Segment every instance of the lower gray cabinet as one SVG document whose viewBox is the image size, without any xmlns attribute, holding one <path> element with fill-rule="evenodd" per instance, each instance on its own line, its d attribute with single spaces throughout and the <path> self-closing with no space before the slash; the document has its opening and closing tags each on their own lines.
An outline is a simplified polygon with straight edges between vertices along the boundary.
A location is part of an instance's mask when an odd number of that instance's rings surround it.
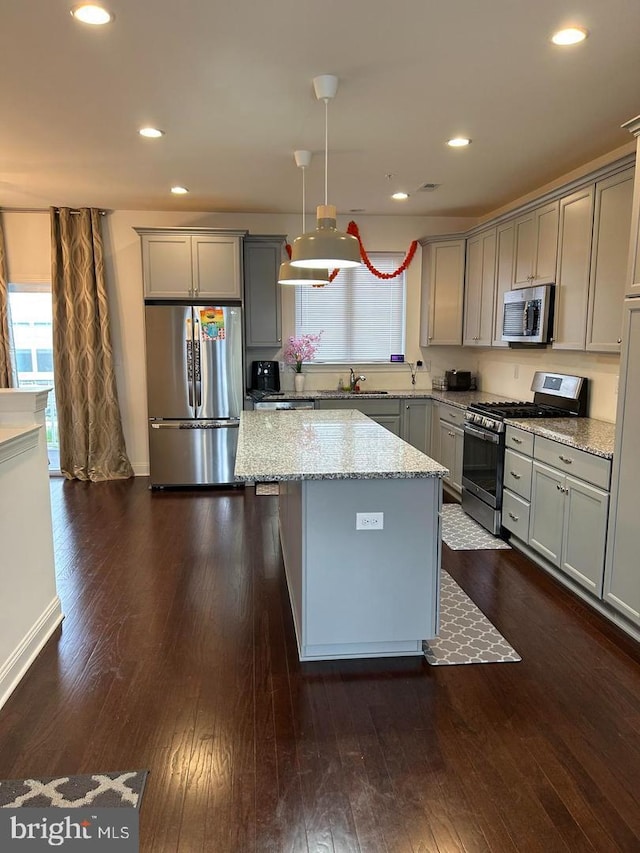
<svg viewBox="0 0 640 853">
<path fill-rule="evenodd" d="M 430 455 L 431 435 L 431 400 L 401 400 L 402 412 L 402 429 L 401 438 L 425 454 Z"/>
<path fill-rule="evenodd" d="M 449 473 L 444 479 L 444 483 L 448 485 L 458 494 L 462 493 L 463 436 L 463 431 L 461 427 L 449 423 L 441 419 L 439 428 L 440 432 L 440 457 L 438 461 L 448 469 Z"/>
<path fill-rule="evenodd" d="M 602 595 L 609 498 L 609 494 L 602 489 L 566 474 L 538 461 L 533 461 L 532 492 L 529 538 L 529 545 L 553 564 L 598 597 Z"/>
<path fill-rule="evenodd" d="M 347 399 L 317 399 L 315 403 L 315 409 L 356 409 L 369 417 L 396 435 L 400 437 L 402 428 L 400 404 L 400 399 L 380 399 L 376 398 L 362 399 L 355 399 L 351 397 Z"/>
</svg>

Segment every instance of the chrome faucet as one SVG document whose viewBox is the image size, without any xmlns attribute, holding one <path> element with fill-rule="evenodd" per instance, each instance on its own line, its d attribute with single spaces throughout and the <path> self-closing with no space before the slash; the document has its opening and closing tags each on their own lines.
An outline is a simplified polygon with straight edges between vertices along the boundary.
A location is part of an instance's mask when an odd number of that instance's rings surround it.
<svg viewBox="0 0 640 853">
<path fill-rule="evenodd" d="M 359 381 L 366 381 L 366 376 L 361 374 L 356 376 L 356 375 L 352 367 L 350 367 L 350 373 L 349 388 L 351 392 L 355 392 Z"/>
</svg>

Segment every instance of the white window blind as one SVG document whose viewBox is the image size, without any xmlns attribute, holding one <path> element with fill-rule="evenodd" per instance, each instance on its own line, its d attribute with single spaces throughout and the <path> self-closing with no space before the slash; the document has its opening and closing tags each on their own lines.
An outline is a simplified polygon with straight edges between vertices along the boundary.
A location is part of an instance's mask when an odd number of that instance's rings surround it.
<svg viewBox="0 0 640 853">
<path fill-rule="evenodd" d="M 388 362 L 391 353 L 404 353 L 405 337 L 405 273 L 391 279 L 379 279 L 363 264 L 356 268 L 341 271 L 330 284 L 322 288 L 296 287 L 296 336 L 303 334 L 316 334 L 324 329 L 315 361 L 343 363 L 356 362 Z M 395 253 L 371 253 L 369 257 L 373 266 L 381 272 L 392 272 L 402 264 L 403 255 Z"/>
</svg>

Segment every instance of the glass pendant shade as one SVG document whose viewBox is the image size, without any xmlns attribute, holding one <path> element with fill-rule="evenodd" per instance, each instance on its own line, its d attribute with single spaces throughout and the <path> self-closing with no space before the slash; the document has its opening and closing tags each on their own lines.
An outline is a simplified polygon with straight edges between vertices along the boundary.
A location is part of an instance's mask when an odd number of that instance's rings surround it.
<svg viewBox="0 0 640 853">
<path fill-rule="evenodd" d="M 294 241 L 292 248 L 291 266 L 295 268 L 325 268 L 330 270 L 337 269 L 352 268 L 361 265 L 360 248 L 357 238 L 344 232 L 338 231 L 336 225 L 336 209 L 334 205 L 318 205 L 316 230 L 302 235 Z"/>
<path fill-rule="evenodd" d="M 284 285 L 324 285 L 329 284 L 329 273 L 328 269 L 300 268 L 293 267 L 290 262 L 282 262 L 280 266 L 278 278 L 278 283 Z"/>
</svg>

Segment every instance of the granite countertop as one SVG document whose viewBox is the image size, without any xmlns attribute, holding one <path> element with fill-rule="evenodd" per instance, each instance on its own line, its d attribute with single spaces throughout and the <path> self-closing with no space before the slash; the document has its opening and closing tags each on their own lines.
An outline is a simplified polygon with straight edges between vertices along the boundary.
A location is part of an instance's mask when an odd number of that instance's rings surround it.
<svg viewBox="0 0 640 853">
<path fill-rule="evenodd" d="M 234 477 L 240 481 L 268 481 L 334 479 L 390 479 L 443 477 L 448 473 L 447 469 L 355 409 L 339 410 L 243 411 L 241 417 Z M 310 399 L 302 395 L 296 399 Z"/>
<path fill-rule="evenodd" d="M 505 423 L 535 434 L 607 459 L 612 459 L 614 450 L 615 430 L 615 424 L 590 418 L 571 417 L 573 418 L 529 419 L 507 419 Z"/>
<path fill-rule="evenodd" d="M 311 390 L 302 392 L 286 391 L 279 394 L 266 394 L 254 402 L 297 401 L 309 401 L 329 399 L 404 399 L 433 399 L 460 407 L 465 408 L 472 403 L 484 401 L 497 401 L 511 399 L 481 391 L 458 392 L 450 391 L 442 391 L 430 389 L 414 390 L 395 389 L 383 392 L 378 391 L 353 393 L 334 390 Z"/>
</svg>

